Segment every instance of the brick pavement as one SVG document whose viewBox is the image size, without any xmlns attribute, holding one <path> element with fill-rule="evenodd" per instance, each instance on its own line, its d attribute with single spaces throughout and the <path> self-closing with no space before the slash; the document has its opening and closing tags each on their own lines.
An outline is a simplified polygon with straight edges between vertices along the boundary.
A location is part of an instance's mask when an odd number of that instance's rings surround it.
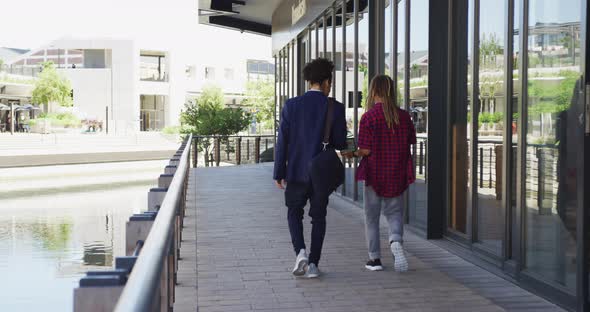
<svg viewBox="0 0 590 312">
<path fill-rule="evenodd" d="M 385 271 L 369 272 L 363 267 L 367 257 L 364 236 L 362 210 L 338 198 L 333 198 L 328 212 L 327 231 L 320 268 L 324 274 L 318 280 L 296 279 L 290 273 L 294 259 L 288 231 L 283 196 L 270 179 L 272 168 L 268 165 L 252 165 L 243 167 L 201 168 L 192 171 L 186 226 L 181 254 L 176 311 L 425 311 L 562 311 L 557 307 L 486 271 L 473 265 L 435 245 L 406 231 L 406 244 L 411 271 L 404 273 L 394 273 L 384 230 L 382 237 Z M 307 215 L 305 221 L 306 240 L 309 244 L 310 223 Z M 196 233 L 196 256 L 194 247 Z"/>
</svg>

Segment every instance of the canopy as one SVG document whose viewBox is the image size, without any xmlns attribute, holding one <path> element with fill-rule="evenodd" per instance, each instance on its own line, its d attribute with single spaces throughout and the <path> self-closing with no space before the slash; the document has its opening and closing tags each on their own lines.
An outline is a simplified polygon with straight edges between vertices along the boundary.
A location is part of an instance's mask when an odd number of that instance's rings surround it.
<svg viewBox="0 0 590 312">
<path fill-rule="evenodd" d="M 32 105 L 30 104 L 27 104 L 20 106 L 16 109 L 14 109 L 18 111 L 27 110 L 40 110 L 40 108 Z M 17 106 L 16 104 L 15 107 Z"/>
</svg>

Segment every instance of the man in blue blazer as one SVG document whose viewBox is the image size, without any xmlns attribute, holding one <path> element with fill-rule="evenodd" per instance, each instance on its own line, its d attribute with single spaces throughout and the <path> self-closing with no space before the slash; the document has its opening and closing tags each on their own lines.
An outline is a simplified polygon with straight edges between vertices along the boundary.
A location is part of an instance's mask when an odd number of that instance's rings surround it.
<svg viewBox="0 0 590 312">
<path fill-rule="evenodd" d="M 310 90 L 303 95 L 287 100 L 282 111 L 277 141 L 274 168 L 274 179 L 278 187 L 285 190 L 285 202 L 288 209 L 288 223 L 296 258 L 295 266 L 292 272 L 295 276 L 305 276 L 307 268 L 307 277 L 314 278 L 319 276 L 318 262 L 319 262 L 326 229 L 326 218 L 328 201 L 330 194 L 318 194 L 312 190 L 309 174 L 309 168 L 312 158 L 321 152 L 323 148 L 324 127 L 328 106 L 328 96 L 331 90 L 334 65 L 331 61 L 319 58 L 305 65 L 303 72 L 304 79 L 309 83 Z M 345 150 L 347 132 L 344 105 L 334 100 L 333 109 L 333 120 L 330 138 L 330 146 L 338 150 Z M 309 199 L 310 204 L 309 215 L 312 220 L 311 246 L 308 258 L 303 233 L 303 224 L 304 208 Z"/>
</svg>

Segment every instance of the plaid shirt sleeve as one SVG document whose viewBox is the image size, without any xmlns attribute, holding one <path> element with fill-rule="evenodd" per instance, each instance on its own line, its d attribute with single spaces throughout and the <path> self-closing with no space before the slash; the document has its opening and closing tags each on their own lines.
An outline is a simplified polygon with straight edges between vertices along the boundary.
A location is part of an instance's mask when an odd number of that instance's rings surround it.
<svg viewBox="0 0 590 312">
<path fill-rule="evenodd" d="M 373 131 L 370 120 L 368 114 L 364 114 L 361 119 L 359 126 L 358 143 L 358 149 L 364 149 L 371 150 L 373 145 Z"/>
</svg>

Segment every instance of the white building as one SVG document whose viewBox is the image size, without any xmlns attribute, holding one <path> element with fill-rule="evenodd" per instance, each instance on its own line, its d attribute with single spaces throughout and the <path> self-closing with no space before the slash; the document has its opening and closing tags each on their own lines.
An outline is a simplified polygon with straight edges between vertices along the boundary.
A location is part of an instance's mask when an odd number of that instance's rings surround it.
<svg viewBox="0 0 590 312">
<path fill-rule="evenodd" d="M 94 119 L 105 122 L 110 133 L 129 133 L 139 131 L 156 131 L 168 126 L 178 125 L 181 110 L 187 99 L 197 97 L 206 85 L 216 85 L 221 87 L 226 96 L 226 104 L 240 105 L 247 81 L 254 79 L 263 79 L 271 81 L 274 77 L 274 63 L 257 55 L 245 53 L 231 59 L 204 57 L 205 53 L 176 45 L 171 46 L 142 44 L 130 39 L 103 39 L 99 38 L 81 39 L 69 37 L 57 40 L 9 60 L 5 60 L 5 64 L 14 72 L 38 70 L 43 62 L 52 61 L 60 72 L 71 81 L 74 106 L 72 110 L 82 118 Z"/>
</svg>

